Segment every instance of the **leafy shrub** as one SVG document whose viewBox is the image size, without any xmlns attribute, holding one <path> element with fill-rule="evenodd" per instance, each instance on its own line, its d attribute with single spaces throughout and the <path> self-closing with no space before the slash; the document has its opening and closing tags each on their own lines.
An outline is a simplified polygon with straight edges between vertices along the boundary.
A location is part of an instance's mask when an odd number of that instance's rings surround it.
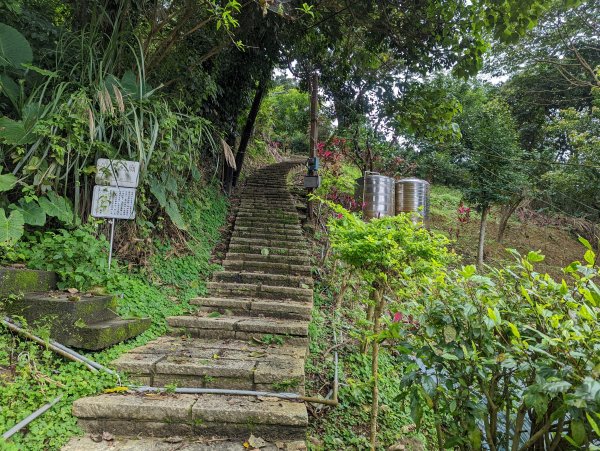
<svg viewBox="0 0 600 451">
<path fill-rule="evenodd" d="M 54 271 L 59 275 L 59 281 L 58 285 L 59 289 L 74 288 L 84 290 L 93 286 L 104 285 L 106 281 L 108 272 L 108 257 L 109 243 L 103 235 L 98 233 L 94 225 L 90 223 L 74 230 L 66 230 L 62 229 L 56 232 L 37 233 L 31 237 L 25 252 L 29 268 L 36 269 Z"/>
<path fill-rule="evenodd" d="M 510 449 L 514 450 L 583 448 L 591 450 L 600 437 L 600 327 L 600 290 L 593 280 L 598 277 L 595 254 L 588 242 L 582 240 L 586 246 L 585 263 L 575 262 L 564 269 L 568 279 L 557 282 L 548 275 L 537 273 L 533 265 L 544 257 L 535 251 L 522 258 L 515 250 L 516 265 L 491 270 L 488 276 L 479 275 L 472 265 L 421 283 L 418 297 L 403 306 L 403 310 L 415 316 L 413 321 L 397 321 L 388 329 L 389 335 L 398 339 L 397 349 L 404 353 L 408 366 L 403 382 L 412 407 L 414 420 L 419 425 L 425 404 L 434 410 L 440 448 L 479 449 L 485 441 L 484 449 Z"/>
</svg>

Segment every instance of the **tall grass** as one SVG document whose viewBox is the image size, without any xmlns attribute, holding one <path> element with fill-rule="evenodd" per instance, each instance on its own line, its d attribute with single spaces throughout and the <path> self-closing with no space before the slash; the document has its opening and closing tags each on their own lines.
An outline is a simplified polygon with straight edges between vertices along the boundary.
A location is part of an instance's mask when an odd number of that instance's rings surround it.
<svg viewBox="0 0 600 451">
<path fill-rule="evenodd" d="M 121 9 L 113 19 L 100 7 L 89 25 L 78 31 L 63 33 L 57 44 L 53 67 L 44 75 L 45 80 L 31 90 L 19 113 L 22 121 L 30 127 L 30 134 L 26 144 L 14 144 L 3 152 L 12 157 L 11 170 L 30 191 L 39 194 L 52 190 L 69 198 L 80 218 L 85 216 L 89 208 L 95 161 L 101 157 L 139 161 L 142 169 L 141 183 L 145 184 L 153 172 L 168 172 L 184 177 L 217 158 L 219 151 L 215 129 L 209 121 L 172 106 L 168 99 L 161 95 L 161 86 L 154 88 L 147 82 L 143 47 L 128 25 L 122 22 Z"/>
</svg>

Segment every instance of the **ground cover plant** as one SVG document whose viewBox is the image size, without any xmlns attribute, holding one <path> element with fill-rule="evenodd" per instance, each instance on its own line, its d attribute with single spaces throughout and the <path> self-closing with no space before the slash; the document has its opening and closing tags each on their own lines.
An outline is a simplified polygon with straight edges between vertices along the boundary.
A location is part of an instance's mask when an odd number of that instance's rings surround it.
<svg viewBox="0 0 600 451">
<path fill-rule="evenodd" d="M 78 258 L 79 268 L 88 268 L 83 264 L 86 260 L 92 268 L 91 274 L 81 273 L 87 282 L 102 285 L 105 291 L 118 296 L 118 313 L 124 316 L 151 317 L 152 326 L 138 337 L 100 352 L 84 354 L 105 366 L 121 354 L 167 332 L 165 317 L 190 311 L 189 299 L 205 294 L 205 281 L 217 266 L 211 263 L 211 250 L 219 238 L 219 231 L 225 221 L 227 206 L 225 198 L 212 186 L 194 190 L 182 199 L 182 215 L 190 225 L 189 246 L 184 249 L 167 238 L 156 238 L 156 243 L 150 246 L 154 254 L 146 268 L 129 271 L 121 261 L 110 273 L 106 271 L 106 254 L 101 247 L 88 247 L 89 253 L 86 258 Z M 95 394 L 127 382 L 124 376 L 119 380 L 103 372 L 93 373 L 79 364 L 65 361 L 50 351 L 1 329 L 0 334 L 0 397 L 3 401 L 0 410 L 0 430 L 7 430 L 30 413 L 59 395 L 63 397 L 60 402 L 26 429 L 12 437 L 9 442 L 0 441 L 1 449 L 59 449 L 73 435 L 81 433 L 71 412 L 71 404 L 79 397 Z M 44 239 L 53 241 L 54 251 L 69 252 L 64 246 L 64 240 L 81 240 L 81 233 L 90 233 L 89 229 L 77 229 L 74 233 L 62 232 L 58 240 L 52 235 Z M 58 270 L 59 277 L 62 273 L 61 260 L 46 262 L 41 258 L 29 261 L 34 268 Z M 69 271 L 60 280 L 67 288 L 77 281 Z M 67 258 L 62 263 L 67 270 L 72 261 Z M 47 337 L 43 330 L 38 330 L 41 336 Z M 92 238 L 91 233 L 82 242 Z M 31 253 L 41 252 L 37 249 Z"/>
</svg>

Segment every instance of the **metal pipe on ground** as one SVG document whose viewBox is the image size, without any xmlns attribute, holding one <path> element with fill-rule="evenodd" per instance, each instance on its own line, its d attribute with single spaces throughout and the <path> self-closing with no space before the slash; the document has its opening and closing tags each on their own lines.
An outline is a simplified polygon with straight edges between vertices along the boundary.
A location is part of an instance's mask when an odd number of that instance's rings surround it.
<svg viewBox="0 0 600 451">
<path fill-rule="evenodd" d="M 48 343 L 50 348 L 59 354 L 65 356 L 61 352 L 57 352 L 52 348 L 56 348 L 74 358 L 66 357 L 71 360 L 75 359 L 85 364 L 90 370 L 94 371 L 94 369 L 103 371 L 109 374 L 119 377 L 118 373 L 80 354 L 72 349 L 65 346 L 53 340 L 49 340 Z M 45 346 L 46 346 L 46 342 L 40 338 L 22 329 L 20 323 L 17 322 L 8 317 L 5 317 L 2 323 L 8 326 L 10 325 L 15 329 L 11 329 L 18 333 L 22 333 L 25 336 Z"/>
<path fill-rule="evenodd" d="M 253 396 L 274 397 L 282 399 L 293 400 L 330 405 L 334 406 L 338 404 L 337 400 L 332 400 L 315 397 L 308 397 L 293 393 L 282 393 L 262 391 L 245 390 L 225 389 L 199 388 L 190 388 L 180 387 L 173 389 L 167 389 L 160 387 L 140 386 L 138 387 L 127 387 L 132 391 L 140 393 L 161 393 L 198 394 L 211 394 L 220 395 L 243 396 Z"/>
<path fill-rule="evenodd" d="M 12 322 L 9 318 L 1 319 L 2 324 L 4 324 L 8 329 L 33 341 L 47 348 L 69 360 L 77 362 L 82 363 L 92 372 L 97 372 L 98 370 L 89 364 L 68 352 L 63 350 L 23 329 Z"/>
<path fill-rule="evenodd" d="M 118 373 L 88 358 L 65 346 L 53 340 L 50 340 L 50 344 L 70 354 L 97 369 L 118 377 Z"/>
<path fill-rule="evenodd" d="M 30 415 L 14 426 L 2 435 L 2 439 L 9 439 L 13 435 L 51 408 L 58 402 L 62 399 L 62 396 L 58 396 L 53 400 L 34 412 Z"/>
</svg>

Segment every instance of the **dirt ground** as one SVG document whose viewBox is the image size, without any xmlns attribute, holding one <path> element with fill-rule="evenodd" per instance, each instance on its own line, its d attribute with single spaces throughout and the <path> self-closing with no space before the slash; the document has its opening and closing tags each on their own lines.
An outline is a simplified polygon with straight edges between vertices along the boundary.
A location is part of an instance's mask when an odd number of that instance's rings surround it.
<svg viewBox="0 0 600 451">
<path fill-rule="evenodd" d="M 547 272 L 558 279 L 563 278 L 562 268 L 574 261 L 583 259 L 584 248 L 578 241 L 576 236 L 568 231 L 552 226 L 542 227 L 532 223 L 522 223 L 510 220 L 502 243 L 498 243 L 496 239 L 498 227 L 493 216 L 487 227 L 487 236 L 485 250 L 485 262 L 492 265 L 502 262 L 510 261 L 513 257 L 506 252 L 506 248 L 513 248 L 523 253 L 533 250 L 539 251 L 547 257 L 544 262 L 537 264 L 538 271 Z M 456 240 L 455 249 L 457 253 L 463 256 L 463 262 L 467 264 L 474 263 L 476 260 L 479 231 L 479 218 L 477 214 L 473 215 L 468 223 L 459 224 L 456 220 L 449 220 L 447 216 L 433 214 L 431 219 L 432 229 L 439 231 Z"/>
</svg>

